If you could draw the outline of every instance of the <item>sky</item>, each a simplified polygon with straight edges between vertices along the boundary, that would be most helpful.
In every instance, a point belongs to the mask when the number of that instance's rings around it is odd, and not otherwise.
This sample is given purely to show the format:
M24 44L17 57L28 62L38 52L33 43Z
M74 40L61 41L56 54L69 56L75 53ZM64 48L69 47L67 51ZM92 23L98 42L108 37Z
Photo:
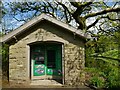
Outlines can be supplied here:
M14 19L12 17L11 18L9 16L6 15L6 17L4 18L5 20L4 21L5 21L5 23L7 24L7 27L9 27L10 29L13 28L14 29L25 23L24 22L18 22ZM115 1L117 1L117 0L103 0L107 2L107 5L112 6L115 3ZM3 0L3 4L4 2L18 2L18 0ZM19 1L22 1L23 2L23 1L41 1L41 0L19 0ZM93 18L93 20L89 20L88 24L91 23L90 21L94 21L95 19ZM101 0L97 0L97 1L101 1ZM0 26L0 30L1 30L1 26ZM77 0L77 1L80 1L80 0ZM112 3L111 1L113 1ZM20 16L18 16L19 18ZM60 0L59 0L60 1ZM82 0L83 1L83 0ZM85 1L85 0L84 0ZM88 1L88 0L87 0ZM15 24L15 25L14 25ZM14 27L13 27L14 26Z
M51 0L1 0L4 2L28 2L41 1L53 1ZM120 0L95 0L95 2L101 2L99 1L110 2L118 2ZM69 0L73 2L75 1L80 2L82 1L83 2L91 1L89 0ZM56 0L59 1L69 1L67 0Z

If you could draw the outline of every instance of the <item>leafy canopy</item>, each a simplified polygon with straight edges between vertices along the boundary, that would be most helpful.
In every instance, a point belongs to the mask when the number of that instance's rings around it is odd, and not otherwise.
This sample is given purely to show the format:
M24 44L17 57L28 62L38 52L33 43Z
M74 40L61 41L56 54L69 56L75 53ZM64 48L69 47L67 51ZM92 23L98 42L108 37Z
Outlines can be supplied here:
M119 26L118 23L119 19L120 20L117 16L117 14L120 10L120 7L116 7L118 6L118 2L106 2L102 1L98 2L94 2L94 0L90 0L90 2L69 2L72 0L64 1L60 2L56 0L51 0L51 2L44 1L38 2L12 2L4 3L3 7L6 4L5 9L6 7L9 13L7 14L11 15L14 20L16 20L20 22L24 21L25 22L31 19L31 18L36 16L42 13L45 13L51 16L67 23L72 25L73 26L78 28L79 29L84 30L85 33L91 33L94 37L96 33L101 33L99 34L107 33L111 32L111 28L114 27L116 27L115 28Z

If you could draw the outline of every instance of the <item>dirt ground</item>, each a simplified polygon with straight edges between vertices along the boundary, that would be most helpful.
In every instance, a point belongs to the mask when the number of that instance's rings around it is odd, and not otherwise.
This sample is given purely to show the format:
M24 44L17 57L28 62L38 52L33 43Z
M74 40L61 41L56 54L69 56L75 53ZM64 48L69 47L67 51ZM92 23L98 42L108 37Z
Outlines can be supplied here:
M2 85L2 90L9 90L7 89L12 90L13 90L13 88L19 89L23 89L24 88L32 90L38 89L41 90L39 89L44 90L83 90L81 89L86 90L94 90L90 88L85 86L76 87L68 86L55 86L51 85L53 86L47 85L49 86L45 85L46 86L40 85L34 85L22 84L18 84L20 85L13 83L15 84L9 85L9 84L8 80L6 76L2 76L2 80L0 80L0 85Z
M3 89L1 90L13 90L14 88L19 89L23 89L24 88L32 90L37 90L35 89L44 90L83 90L81 89L86 90L93 90L91 89L90 88L85 86L77 87L72 87L68 86L70 87L66 86L48 86L34 85L24 85L26 84L22 85L23 84L18 85L14 84L15 85L10 86L8 81L7 80L3 80L2 83L2 87Z

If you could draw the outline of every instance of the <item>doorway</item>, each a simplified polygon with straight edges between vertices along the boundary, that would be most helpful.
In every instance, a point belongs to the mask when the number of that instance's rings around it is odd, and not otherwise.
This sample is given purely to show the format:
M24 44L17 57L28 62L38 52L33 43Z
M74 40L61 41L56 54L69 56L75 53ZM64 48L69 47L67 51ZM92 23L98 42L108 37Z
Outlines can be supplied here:
M62 82L62 75L63 77L62 72L62 44L52 43L38 43L40 44L35 44L30 46L30 50L31 54L30 52L31 60L31 79L34 80L36 79L41 80L56 80L60 82Z

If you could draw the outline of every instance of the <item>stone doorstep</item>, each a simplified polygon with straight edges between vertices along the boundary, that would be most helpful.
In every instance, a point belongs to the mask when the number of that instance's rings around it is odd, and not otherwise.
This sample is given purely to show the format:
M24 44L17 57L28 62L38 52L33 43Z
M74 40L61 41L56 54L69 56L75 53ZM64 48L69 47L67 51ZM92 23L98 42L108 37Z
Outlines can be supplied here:
M50 86L64 86L62 84L57 82L58 81L52 80L32 80L30 84L31 85L37 85Z

